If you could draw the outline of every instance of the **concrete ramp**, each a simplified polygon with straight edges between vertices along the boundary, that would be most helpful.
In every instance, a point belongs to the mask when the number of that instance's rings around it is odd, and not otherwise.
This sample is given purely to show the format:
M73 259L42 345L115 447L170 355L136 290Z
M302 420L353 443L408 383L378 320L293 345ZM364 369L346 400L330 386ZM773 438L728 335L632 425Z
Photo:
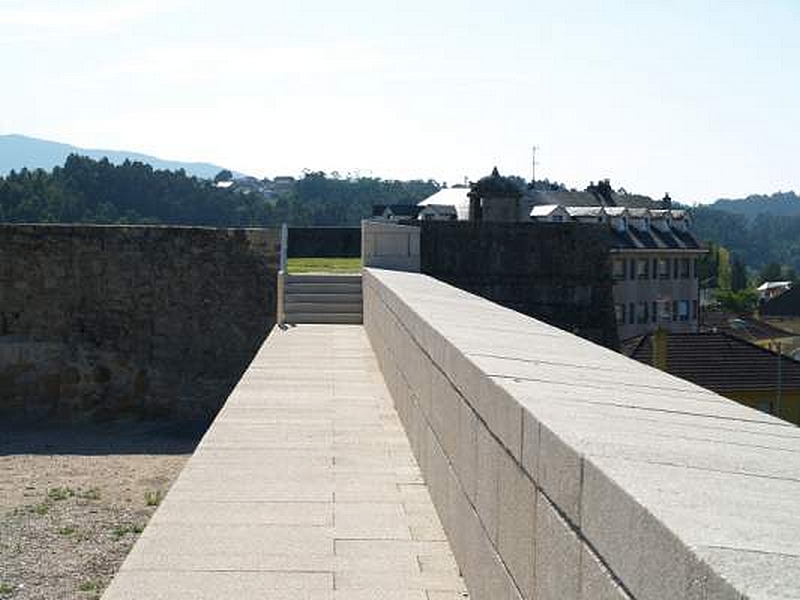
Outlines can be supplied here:
M104 600L190 600L251 599L452 600L462 597L465 589L438 518L362 326L304 325L284 331L273 330L103 596Z

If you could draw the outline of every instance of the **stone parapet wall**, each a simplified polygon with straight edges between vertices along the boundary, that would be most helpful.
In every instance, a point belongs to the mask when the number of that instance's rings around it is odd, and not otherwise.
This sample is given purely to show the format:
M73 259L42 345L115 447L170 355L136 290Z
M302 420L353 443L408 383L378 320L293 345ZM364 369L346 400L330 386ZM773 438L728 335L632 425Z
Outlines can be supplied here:
M184 418L210 418L218 409L274 323L279 238L276 231L167 227L113 226L0 225L0 414L22 418L62 417L66 418L169 415Z
M404 225L376 220L363 220L362 225L362 265L379 268L416 272L420 272L420 227Z
M800 429L550 326L423 275L366 268L364 272L364 324L471 595L476 600L651 600L732 600L799 597L800 572Z

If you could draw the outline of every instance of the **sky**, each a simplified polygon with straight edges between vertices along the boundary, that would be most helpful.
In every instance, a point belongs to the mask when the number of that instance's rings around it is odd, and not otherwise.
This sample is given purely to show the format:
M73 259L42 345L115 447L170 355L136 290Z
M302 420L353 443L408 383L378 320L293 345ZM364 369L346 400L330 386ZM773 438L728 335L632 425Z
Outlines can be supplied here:
M124 149L175 160L208 161L255 176L300 175L304 169L402 179L432 179L453 184L482 177L496 165L501 173L531 177L533 146L537 146L535 175L581 189L593 181L608 177L615 188L691 203L800 188L800 0L509 0L297 1L201 0L0 0L0 134L18 133L91 148Z

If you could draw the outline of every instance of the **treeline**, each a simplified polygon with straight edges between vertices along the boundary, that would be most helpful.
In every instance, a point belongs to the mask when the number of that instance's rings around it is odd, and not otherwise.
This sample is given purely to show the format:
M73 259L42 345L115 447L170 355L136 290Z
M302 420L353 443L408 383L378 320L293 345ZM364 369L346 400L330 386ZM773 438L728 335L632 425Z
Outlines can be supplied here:
M63 167L56 167L52 172L21 170L0 178L0 222L203 225L208 226L273 226L284 222L300 226L317 225L322 226L357 225L361 218L371 215L372 204L415 203L440 189L435 181L393 181L364 177L343 179L320 172L308 173L281 196L270 198L258 193L244 193L218 187L211 181L188 176L184 171L156 170L144 163L127 161L117 166L106 159L97 160L70 154Z
M779 265L800 273L800 216L780 216L761 213L751 218L742 214L737 214L705 206L699 206L692 209L693 221L693 231L698 239L724 246L734 256L740 258L752 271L760 271L770 265Z

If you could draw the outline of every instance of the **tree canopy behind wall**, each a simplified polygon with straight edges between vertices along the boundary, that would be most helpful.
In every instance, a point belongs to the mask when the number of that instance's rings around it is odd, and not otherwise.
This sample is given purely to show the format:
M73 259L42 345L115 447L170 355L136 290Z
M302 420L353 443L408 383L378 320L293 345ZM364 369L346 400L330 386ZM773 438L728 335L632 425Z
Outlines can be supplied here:
M275 199L260 193L242 193L234 189L219 187L212 181L189 176L183 171L154 170L149 164L127 161L117 166L105 159L98 161L72 154L63 165L50 172L21 170L0 178L0 222L96 223L157 224L221 226L271 226L286 222L293 225L357 226L361 219L370 215L372 204L415 203L439 190L438 183L431 181L393 181L370 177L341 178L311 171Z

